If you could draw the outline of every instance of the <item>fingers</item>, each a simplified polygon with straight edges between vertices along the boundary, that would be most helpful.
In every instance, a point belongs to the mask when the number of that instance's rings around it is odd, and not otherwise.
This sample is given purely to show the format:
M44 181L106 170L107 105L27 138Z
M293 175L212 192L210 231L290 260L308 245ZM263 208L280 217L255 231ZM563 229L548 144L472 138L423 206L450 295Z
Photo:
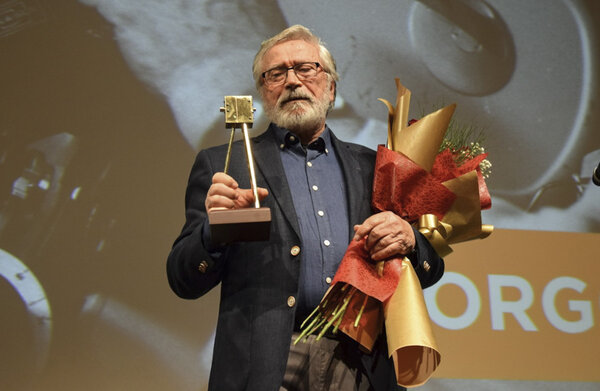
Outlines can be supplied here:
M403 256L411 252L414 247L410 243L410 238L406 237L401 238L390 236L385 237L378 241L369 248L367 248L373 261L378 261L399 256Z
M396 217L398 217L390 212L382 212L373 215L367 218L362 224L354 226L355 234L353 239L358 240L371 234L374 229L378 228L377 231L381 232L383 226L389 225L392 218L390 214Z
M236 197L234 201L234 208L243 208L253 206L254 202L254 195L252 189L235 189ZM267 189L262 188L258 187L257 190L259 201L263 200L268 194Z
M238 188L238 185L236 181L230 176L222 172L218 172L213 175L212 179L212 183L215 184L219 183L223 184L228 187L233 188L233 189Z
M248 189L240 189L238 183L230 176L221 172L219 172L213 175L212 184L209 189L205 201L205 207L207 211L213 209L234 209L252 206L254 202L254 196L252 190ZM263 188L257 188L257 192L260 200L264 199L268 195L268 191Z
M268 190L264 188L258 187L257 190L259 198L260 202L268 196Z
M212 184L209 189L205 201L205 206L206 210L209 210L217 208L234 208L234 202L237 197L236 189L238 188L237 182L230 176L221 172L215 173L212 178Z
M374 262L396 256L402 256L409 253L413 250L415 243L414 233L409 223L398 216L391 212L382 212L367 218L363 224L354 227L355 231L354 239L359 240L366 237L365 247Z

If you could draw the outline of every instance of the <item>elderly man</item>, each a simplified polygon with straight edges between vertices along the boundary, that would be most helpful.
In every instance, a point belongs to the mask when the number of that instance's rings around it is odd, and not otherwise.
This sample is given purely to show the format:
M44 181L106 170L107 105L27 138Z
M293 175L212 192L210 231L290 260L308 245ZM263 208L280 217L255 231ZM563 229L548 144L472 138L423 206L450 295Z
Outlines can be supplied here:
M431 285L441 278L445 266L427 241L404 220L391 212L372 213L370 204L375 152L364 147L339 141L325 124L326 116L334 101L338 76L333 58L318 38L303 26L293 26L263 43L255 58L253 72L270 124L266 132L251 140L257 168L258 195L272 212L270 239L264 242L243 242L220 246L212 246L206 211L215 208L241 208L253 205L253 195L248 183L238 183L235 179L248 178L245 162L231 161L230 176L218 171L223 167L227 147L222 146L200 151L192 168L186 194L186 222L168 257L167 268L169 283L176 294L187 299L198 298L221 282L221 298L209 386L210 390L399 390L382 335L371 354L363 353L354 341L342 335L329 335L321 340L291 344L301 322L319 302L335 273L350 240L366 239L366 246L373 261L385 260L391 257L409 255L423 287ZM243 146L237 141L232 154L243 154Z

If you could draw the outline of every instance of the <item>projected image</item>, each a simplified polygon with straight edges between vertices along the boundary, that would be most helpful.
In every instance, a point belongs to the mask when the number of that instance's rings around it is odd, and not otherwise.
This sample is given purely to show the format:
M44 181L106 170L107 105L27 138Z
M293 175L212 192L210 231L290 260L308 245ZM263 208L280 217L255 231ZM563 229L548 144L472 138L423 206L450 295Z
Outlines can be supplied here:
M494 209L484 216L492 224L505 228L599 232L600 226L589 184L600 144L593 130L599 116L591 112L598 63L593 42L596 38L588 8L576 2L562 1L551 7L541 7L534 1L521 2L518 7L500 2L458 1L451 5L435 1L379 2L369 8L374 23L363 23L362 2L356 1L323 4L319 2L193 2L189 9L172 6L165 10L162 2L113 2L86 0L115 25L116 38L125 56L137 75L166 96L183 135L194 149L224 141L221 114L216 110L225 94L255 94L249 71L254 49L264 37L286 25L301 23L314 28L332 48L341 72L337 106L328 123L343 138L373 147L386 141L386 113L378 98L393 99L395 95L394 77L399 77L413 92L412 115L416 117L434 107L457 102L456 121L483 128L494 173L488 182L495 202ZM257 129L264 129L259 110ZM232 20L232 23L213 23L214 20Z
M1 102L6 109L0 119L0 302L8 313L0 334L1 361L10 374L0 377L0 390L104 390L108 389L203 390L207 385L218 305L218 290L194 302L181 301L169 290L164 269L165 258L182 223L185 182L197 150L227 142L228 136L220 109L225 95L253 95L256 111L252 135L262 133L268 125L251 74L252 60L262 40L295 23L303 24L322 37L336 59L340 77L336 103L327 123L339 138L375 148L387 140L387 109L377 98L396 99L395 77L412 91L411 118L456 101L455 121L482 129L493 172L487 181L492 197L492 209L483 213L483 222L502 230L534 231L535 244L548 240L593 244L600 230L600 188L591 183L592 170L600 163L599 56L599 8L595 1L558 0L549 5L533 0L510 1L492 0L389 0L366 3L359 0L308 1L122 0L0 0ZM585 345L596 330L598 287L587 259L581 261L577 246L566 247L544 270L542 282L516 276L516 269L536 273L540 261L525 239L512 268L495 272L508 278L480 275L474 284L463 269L454 272L427 298L443 328L459 323L468 333L469 321L483 323L485 315L517 318L515 329L530 332L521 341L536 333L521 327L528 318L543 332L548 312L558 324L587 326L573 333L547 326L553 338ZM433 379L422 390L497 389L596 390L596 380L562 377L558 380L532 376L511 378ZM465 292L464 304L458 293L455 313L449 312L443 293L458 286ZM581 264L587 277L572 276L556 266L566 259ZM496 332L503 321L497 319L476 326L477 333ZM520 299L502 295L503 290L519 292ZM490 266L479 259L477 273ZM566 277L569 283L555 287Z

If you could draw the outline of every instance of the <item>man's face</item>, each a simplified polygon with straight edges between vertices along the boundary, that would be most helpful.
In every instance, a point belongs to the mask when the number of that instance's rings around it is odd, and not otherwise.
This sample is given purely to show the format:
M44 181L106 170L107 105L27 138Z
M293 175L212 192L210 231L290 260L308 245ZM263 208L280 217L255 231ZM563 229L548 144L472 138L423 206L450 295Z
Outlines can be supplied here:
M266 114L277 125L288 129L296 133L305 142L309 142L318 136L324 129L327 112L334 98L335 85L321 68L313 80L300 81L292 70L288 71L286 80L282 85L270 86L263 85L260 90ZM262 63L262 72L278 67L291 67L302 62L320 62L318 47L303 40L290 40L275 45L265 53Z

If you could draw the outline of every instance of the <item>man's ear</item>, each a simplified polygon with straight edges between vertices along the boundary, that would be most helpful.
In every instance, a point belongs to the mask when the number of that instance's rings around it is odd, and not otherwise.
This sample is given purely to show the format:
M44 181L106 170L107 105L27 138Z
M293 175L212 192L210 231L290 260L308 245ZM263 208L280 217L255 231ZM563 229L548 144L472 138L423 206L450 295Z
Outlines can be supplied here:
M330 84L330 99L331 97L332 107L335 103L336 96L337 92L337 88L336 83L333 79Z

